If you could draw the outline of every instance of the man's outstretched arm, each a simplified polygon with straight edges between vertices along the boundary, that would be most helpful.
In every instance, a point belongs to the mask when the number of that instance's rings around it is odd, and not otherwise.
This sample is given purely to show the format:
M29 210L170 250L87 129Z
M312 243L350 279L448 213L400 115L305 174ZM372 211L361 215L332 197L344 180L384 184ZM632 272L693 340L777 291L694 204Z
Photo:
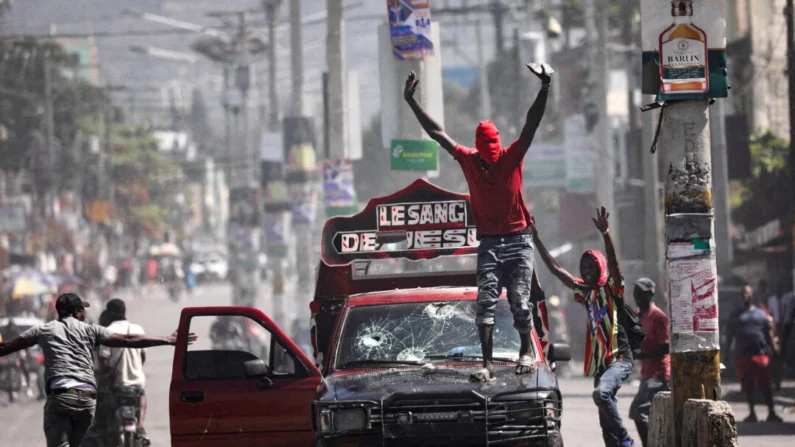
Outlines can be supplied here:
M109 347L130 348L143 348L170 345L175 345L177 337L175 333L167 337L155 337L142 334L126 334L114 333L107 339L99 344ZM197 338L195 334L191 333L188 338L188 344L194 342Z
M420 81L416 78L416 74L412 71L409 75L407 79L404 91L404 98L411 108L423 128L428 135L445 149L449 153L453 156L456 142L447 135L441 125L436 122L425 110L413 96Z
M567 287L571 289L575 288L577 284L575 278L568 271L561 267L554 257L548 251L539 237L535 224L531 224L530 227L533 237L535 246L543 261L550 271L555 276Z
M6 342L0 342L0 357L2 357L28 348L34 345L26 339L21 337L16 337Z
M542 86L534 102L527 112L526 121L519 138L519 143L517 156L521 159L527 152L534 138L536 132L539 127L545 111L551 82L551 73L547 73L546 67L542 65L540 73L535 71L529 63L527 66L542 82Z

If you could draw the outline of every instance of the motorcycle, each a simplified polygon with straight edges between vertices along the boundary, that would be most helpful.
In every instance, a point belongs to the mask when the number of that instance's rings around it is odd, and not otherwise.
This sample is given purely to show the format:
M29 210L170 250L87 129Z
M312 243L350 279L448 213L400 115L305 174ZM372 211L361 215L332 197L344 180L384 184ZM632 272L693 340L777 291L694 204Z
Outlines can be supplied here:
M138 417L140 409L140 398L141 390L137 388L125 388L117 393L117 403L115 412L116 418L115 426L119 433L119 447L136 447L143 444L138 440L136 435L138 430Z
M15 402L19 394L19 392L26 388L27 384L25 378L23 362L26 360L18 352L4 357L0 357L0 388L8 393L8 398L11 403Z

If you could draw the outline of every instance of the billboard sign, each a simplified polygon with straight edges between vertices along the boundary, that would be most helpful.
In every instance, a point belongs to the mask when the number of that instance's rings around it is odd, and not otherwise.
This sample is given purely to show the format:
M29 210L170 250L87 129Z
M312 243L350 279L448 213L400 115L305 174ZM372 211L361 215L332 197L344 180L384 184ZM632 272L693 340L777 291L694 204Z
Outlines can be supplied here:
M657 95L657 100L678 100L720 98L728 96L727 58L726 49L726 2L722 0L641 0L641 21L643 49L643 93Z
M391 145L391 169L403 171L434 171L438 170L438 146L436 142L431 140L392 140Z
M431 34L430 0L387 0L387 6L393 56L395 60L420 59L434 54L434 45L432 41Z

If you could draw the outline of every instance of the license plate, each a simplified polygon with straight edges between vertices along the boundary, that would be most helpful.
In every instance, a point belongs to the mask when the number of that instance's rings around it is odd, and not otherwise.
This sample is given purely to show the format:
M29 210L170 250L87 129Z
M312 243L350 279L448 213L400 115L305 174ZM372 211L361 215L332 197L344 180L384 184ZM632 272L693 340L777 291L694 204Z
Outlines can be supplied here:
M417 413L413 414L414 421L419 422L436 422L453 421L457 421L459 417L459 411L452 411L450 412L437 412Z

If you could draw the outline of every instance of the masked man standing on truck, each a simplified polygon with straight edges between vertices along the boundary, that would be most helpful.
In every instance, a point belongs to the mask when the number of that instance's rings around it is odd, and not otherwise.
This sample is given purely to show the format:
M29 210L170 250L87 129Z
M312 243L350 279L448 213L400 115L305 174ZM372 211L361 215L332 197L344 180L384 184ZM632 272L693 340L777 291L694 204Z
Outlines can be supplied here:
M516 374L527 374L533 371L533 358L530 353L533 305L530 300L531 282L533 275L534 243L529 227L533 220L524 202L522 178L523 159L539 126L545 110L553 71L548 65L533 64L527 66L542 82L541 88L534 102L527 113L525 124L518 139L506 148L502 148L499 132L491 121L481 122L476 129L475 149L468 148L454 142L439 124L432 119L413 96L420 82L413 71L405 83L404 98L412 109L426 133L458 161L468 184L478 239L477 276L478 290L476 322L482 347L483 368L472 375L472 381L487 382L496 380L493 368L493 331L496 306L503 287L507 288L507 293L514 319L514 325L520 335L521 343Z
M12 340L0 343L0 357L31 347L37 344L43 348L47 397L44 412L44 430L48 447L79 447L93 420L96 404L96 384L94 373L92 353L97 345L125 348L143 348L176 344L176 334L166 337L154 337L136 334L115 334L100 325L85 323L85 309L90 305L73 292L58 296L56 303L58 319L31 328ZM189 334L189 343L196 339L195 335Z

